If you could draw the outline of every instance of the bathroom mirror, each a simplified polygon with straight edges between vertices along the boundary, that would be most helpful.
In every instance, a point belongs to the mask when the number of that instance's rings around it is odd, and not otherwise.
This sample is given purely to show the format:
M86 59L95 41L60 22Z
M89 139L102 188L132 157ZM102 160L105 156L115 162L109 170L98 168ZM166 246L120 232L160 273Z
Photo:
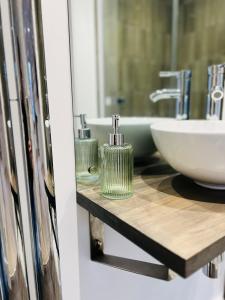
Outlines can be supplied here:
M115 110L125 116L174 116L175 108L175 101L171 100L154 103L149 100L149 94L157 89L161 89L166 87L175 88L177 83L167 78L159 78L159 70L171 70L192 69L191 94L191 118L205 118L207 86L207 65L223 63L225 59L225 41L224 37L225 25L224 12L225 2L221 0L115 0L98 0L96 13L97 28L98 61L100 96L100 103L106 116L111 115Z
M101 120L95 118L111 117L114 112L125 118L121 122L121 131L126 135L126 141L134 146L134 158L146 157L156 152L149 128L149 124L156 121L151 117L164 117L186 119L205 119L207 110L208 76L208 65L225 63L225 40L222 35L225 30L225 20L223 14L223 7L225 10L225 2L221 0L212 1L208 0L87 0L81 1L75 0L70 2L71 34L72 46L71 50L72 56L74 97L74 115L86 114L87 124L91 130L91 135L97 139L101 145L107 142L108 133L112 131L110 118ZM78 129L82 126L76 117L75 126L75 134L78 138ZM161 97L155 97L151 96L164 89L168 92ZM176 71L184 70L177 75ZM128 117L139 117L134 120ZM179 113L179 105L182 106ZM174 95L180 92L179 96Z

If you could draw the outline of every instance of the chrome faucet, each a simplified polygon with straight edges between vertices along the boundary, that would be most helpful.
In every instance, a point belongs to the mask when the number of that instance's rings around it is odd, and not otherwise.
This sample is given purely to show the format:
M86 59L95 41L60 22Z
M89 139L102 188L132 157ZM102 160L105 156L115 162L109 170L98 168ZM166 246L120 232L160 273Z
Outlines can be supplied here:
M191 78L192 74L191 70L183 70L179 71L163 71L159 72L159 76L164 78L167 77L175 77L177 80L177 87L174 89L166 89L156 90L155 92L151 93L149 97L151 101L156 102L160 100L169 99L175 99L176 101L176 118L181 120L185 119L189 119L190 94L190 90Z
M207 105L206 118L209 120L220 120L222 119L222 115L225 111L223 113L224 98L225 90L224 92L225 86L225 64L220 64L216 65L212 65L208 67L208 88L207 101Z

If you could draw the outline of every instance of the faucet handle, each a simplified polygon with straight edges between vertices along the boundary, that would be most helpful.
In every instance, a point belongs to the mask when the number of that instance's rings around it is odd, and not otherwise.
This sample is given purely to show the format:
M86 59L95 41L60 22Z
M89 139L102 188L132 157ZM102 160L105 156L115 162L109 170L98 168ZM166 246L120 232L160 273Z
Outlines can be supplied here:
M220 74L224 74L225 72L225 64L214 64L216 65L212 65L208 66L208 75L211 76L218 74L218 75Z
M187 69L183 69L185 70L175 71L160 71L159 73L159 77L164 78L174 77L178 78L180 77L187 78L191 78L192 73L191 70Z
M180 71L160 71L159 73L159 77L163 78L174 77L178 77L180 75Z

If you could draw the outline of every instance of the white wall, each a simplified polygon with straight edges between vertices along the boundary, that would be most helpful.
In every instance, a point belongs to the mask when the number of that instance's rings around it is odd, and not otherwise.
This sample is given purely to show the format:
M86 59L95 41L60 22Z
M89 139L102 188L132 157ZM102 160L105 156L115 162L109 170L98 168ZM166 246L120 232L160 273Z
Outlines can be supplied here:
M187 279L177 278L173 281L169 282L165 282L130 273L101 265L90 260L88 217L88 213L83 209L78 206L79 253L80 265L80 278L81 300L168 300L222 300L223 296L224 276L222 271L220 279L211 280L207 278L203 275L201 270ZM74 75L75 95L75 103L76 111L81 112L85 112L92 116L97 116L97 91L98 93L96 70L97 70L96 51L94 11L94 0L73 0L71 5L73 32L73 38L75 46L73 50L75 69ZM148 261L156 261L130 242L108 227L106 225L105 238L105 252L116 255L121 256Z
M49 106L50 116L54 172L57 218L60 260L60 268L63 300L80 300L79 286L79 266L78 249L77 226L76 185L75 187L75 162L74 145L72 93L70 61L70 50L68 24L68 13L67 0L55 1L50 1L42 0L42 10L46 65Z
M96 40L95 11L95 0L71 0L70 3L71 20L70 21L72 25L71 36L71 45L73 53L72 57L73 63L73 68L72 66L74 81L73 80L74 88L74 97L76 100L74 106L74 114L86 113L88 117L97 117L98 113L98 104L97 106L98 99L97 76L97 71L96 56L97 58Z

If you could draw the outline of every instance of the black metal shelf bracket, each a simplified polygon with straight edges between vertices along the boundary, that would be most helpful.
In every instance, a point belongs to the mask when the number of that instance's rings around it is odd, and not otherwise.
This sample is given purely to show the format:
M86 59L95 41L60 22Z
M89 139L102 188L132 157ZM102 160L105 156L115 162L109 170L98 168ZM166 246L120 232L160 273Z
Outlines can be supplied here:
M89 213L90 240L91 252L91 260L96 262L126 271L161 280L168 281L172 280L176 275L175 273L163 265L145 262L126 258L120 257L104 254L104 223L96 217Z

